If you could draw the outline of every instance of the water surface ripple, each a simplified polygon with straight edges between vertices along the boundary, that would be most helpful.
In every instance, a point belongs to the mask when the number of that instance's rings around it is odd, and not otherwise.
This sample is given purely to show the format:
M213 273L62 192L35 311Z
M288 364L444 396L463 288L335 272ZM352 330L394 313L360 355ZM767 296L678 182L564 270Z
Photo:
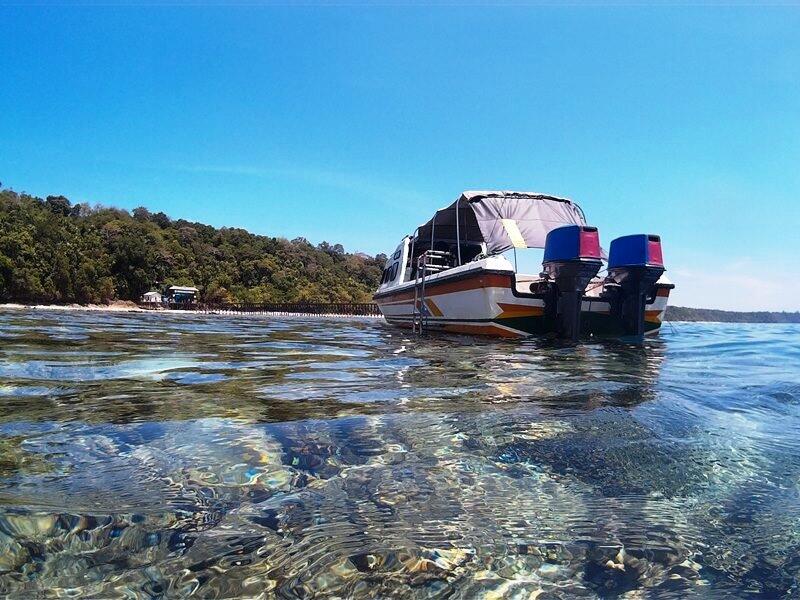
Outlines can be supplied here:
M372 320L246 318L44 311L0 311L0 594L18 597L233 598L523 598L626 597L647 598L800 597L800 326L677 324L641 349L601 342L569 347L541 341L510 342L451 337L417 339Z

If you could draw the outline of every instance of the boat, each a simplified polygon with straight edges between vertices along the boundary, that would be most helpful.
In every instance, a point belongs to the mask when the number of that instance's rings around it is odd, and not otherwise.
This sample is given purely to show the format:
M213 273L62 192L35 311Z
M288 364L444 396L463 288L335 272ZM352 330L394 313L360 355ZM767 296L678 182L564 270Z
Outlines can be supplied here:
M435 212L432 218L404 237L387 261L374 299L388 324L424 331L517 338L539 335L574 341L587 337L611 337L638 342L659 332L673 285L666 277L660 236L652 234L634 234L613 239L607 251L601 248L598 229L587 224L583 209L570 199L538 193L507 191L464 191L455 202ZM532 248L544 250L540 274L519 273L507 254Z

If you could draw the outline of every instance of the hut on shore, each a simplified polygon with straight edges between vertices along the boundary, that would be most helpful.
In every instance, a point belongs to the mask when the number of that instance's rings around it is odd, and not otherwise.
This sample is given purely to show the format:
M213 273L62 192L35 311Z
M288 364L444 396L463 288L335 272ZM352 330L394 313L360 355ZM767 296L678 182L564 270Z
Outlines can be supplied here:
M162 303L162 294L157 291L150 291L142 295L141 300L142 303L155 305Z
M182 304L196 304L199 291L196 287L172 286L169 286L164 290L163 299L169 303Z

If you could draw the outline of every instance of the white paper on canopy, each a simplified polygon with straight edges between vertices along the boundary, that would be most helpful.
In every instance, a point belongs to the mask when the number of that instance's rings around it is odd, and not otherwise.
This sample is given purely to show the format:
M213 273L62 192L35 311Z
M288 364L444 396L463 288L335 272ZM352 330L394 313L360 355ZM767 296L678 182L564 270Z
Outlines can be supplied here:
M514 219L501 219L502 224L514 247L517 248L528 248L527 244L520 231Z

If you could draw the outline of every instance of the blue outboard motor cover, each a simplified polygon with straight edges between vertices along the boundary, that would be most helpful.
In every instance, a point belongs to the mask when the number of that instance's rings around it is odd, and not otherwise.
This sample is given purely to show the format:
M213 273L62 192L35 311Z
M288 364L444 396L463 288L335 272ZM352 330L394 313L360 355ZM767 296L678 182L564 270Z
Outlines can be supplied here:
M658 235L636 234L614 239L611 243L609 252L608 269L623 267L642 266L650 266L663 267L663 262L660 239Z
M598 232L595 227L572 225L551 230L546 237L544 257L543 262L570 261L585 259L600 259L601 255Z

